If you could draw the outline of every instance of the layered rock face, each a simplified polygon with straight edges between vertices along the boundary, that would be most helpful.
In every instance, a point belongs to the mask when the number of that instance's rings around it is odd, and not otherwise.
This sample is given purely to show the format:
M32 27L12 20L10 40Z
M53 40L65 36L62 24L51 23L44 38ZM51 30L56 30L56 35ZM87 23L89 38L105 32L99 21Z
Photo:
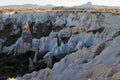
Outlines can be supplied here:
M27 13L16 14L9 16L3 14L2 23L5 27L0 30L4 31L7 27L11 27L10 32L11 34L8 36L14 36L19 34L21 35L16 37L18 38L15 42L15 43L9 46L4 45L2 46L1 44L1 52L15 55L20 55L25 53L28 51L32 51L34 52L34 56L33 58L29 57L29 71L34 71L36 67L37 66L33 64L38 64L42 62L43 62L50 68L42 69L38 70L40 71L35 71L31 73L26 74L22 77L18 77L15 79L22 80L107 80L120 79L120 66L119 64L120 60L119 56L120 48L120 25L119 21L120 19L120 15L117 14L107 13L58 13L52 12L54 13L31 13L27 14ZM5 41L3 37L3 41L0 42L4 44L8 38ZM37 57L42 56L41 59ZM25 22L29 22L27 23L25 25Z

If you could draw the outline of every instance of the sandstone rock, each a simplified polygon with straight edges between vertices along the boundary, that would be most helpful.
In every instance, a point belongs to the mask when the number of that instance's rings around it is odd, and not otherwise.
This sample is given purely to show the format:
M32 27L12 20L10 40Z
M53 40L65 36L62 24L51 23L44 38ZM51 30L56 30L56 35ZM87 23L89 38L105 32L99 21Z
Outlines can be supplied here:
M25 80L21 77L16 77L17 80Z
M65 21L63 17L61 18L62 17L57 17L55 22L55 26L64 26L65 25Z
M32 77L32 75L30 74L26 74L23 76L23 80L30 80Z
M115 73L112 77L112 78L118 80L116 79L120 79L120 72Z
M29 26L27 22L26 25L23 27L23 31L21 37L17 39L19 40L16 41L16 43L9 47L5 47L3 48L3 52L6 52L11 53L13 49L14 53L13 54L15 55L20 53L24 53L28 50L30 50L32 43L32 36L29 30Z
M48 12L44 13L23 13L15 14L10 16L6 16L3 18L3 22L5 26L12 23L17 23L17 25L15 26L9 27L13 30L12 35L16 34L19 32L17 26L21 26L22 25L27 21L32 25L35 27L31 28L30 29L28 24L19 29L23 29L23 31L21 37L12 45L8 47L4 46L3 47L2 52L9 53L11 52L15 55L20 53L24 53L28 51L32 51L36 52L33 61L30 57L29 59L30 63L29 66L30 70L34 68L33 63L39 63L37 58L37 54L44 54L43 59L44 63L46 63L48 67L53 68L51 69L47 69L49 68L39 70L39 71L24 75L23 77L18 79L23 80L100 80L119 79L120 65L120 53L119 55L120 49L120 35L119 37L120 26L119 19L120 21L120 16L118 15L113 16L111 13L93 13L95 14L89 13L64 13ZM57 59L61 59L61 60L53 65L52 64L53 56ZM36 34L39 39L33 38L32 39L32 34L29 30L33 31L33 35ZM41 37L41 34L46 34L44 35L48 37ZM60 27L60 29L56 29L55 27ZM23 33L27 34L26 38ZM58 31L56 32L53 31Z
M112 55L111 50L106 50L109 48L113 50L113 47L110 47L114 45L114 48L117 52L118 50L119 52L119 48L115 48L119 46L115 43L119 43L119 37L113 40L115 41L112 41L111 46L110 46L101 52L98 56L99 57L97 57L86 64L84 65L82 65L82 63L80 68L78 67L77 66L78 65L81 65L77 63L81 61L75 61L74 63L74 60L80 59L80 54L74 54L75 55L76 55L75 59L72 54L72 56L67 56L58 63L55 64L53 68L53 71L58 72L64 72L64 71L66 72L70 70L72 68L76 66L73 70L77 69L76 68L80 71L81 74L78 75L82 77L80 78L84 78L88 76L87 75L90 77L104 77L104 79L111 69L109 68L114 66L111 65L116 65L114 64L119 65L115 62L119 61L119 59L114 59L115 57L113 58L113 53ZM106 56L107 57L109 56L109 58L111 53L112 61L108 58L107 58L103 58L103 56L105 57L105 54ZM72 64L74 65L71 65L70 67L66 67L71 64ZM100 56L102 57L100 62L99 59L100 61ZM114 63L112 63L113 59L114 60ZM116 53L115 55L114 53L114 57L117 53L116 51ZM75 63L78 64L76 65L75 66ZM86 56L86 55L84 52L85 56ZM97 47L96 50L98 49ZM106 59L108 60L103 60ZM90 54L89 52L88 54ZM108 54L107 56L106 53L107 54ZM79 55L79 58L78 56ZM99 61L96 61L97 60ZM96 62L98 63L95 63ZM113 73L114 75L114 72ZM84 75L86 76L83 76Z
M42 70L38 71L38 75L37 73L36 77L42 80L47 80L48 79L48 75L49 77L52 73L52 71L48 68L44 69L40 69Z
M59 30L58 36L61 37L65 37L69 38L71 36L71 32L70 28L66 28L64 29L60 31Z
M83 32L83 28L79 26L78 26L71 28L72 35L77 34L81 32Z
M29 80L40 80L42 79L36 78L32 78Z
M79 41L76 46L75 49L76 50L78 50L82 48L83 46L83 42L81 41Z
M36 71L34 71L31 73L32 77L34 77L39 73Z
M92 56L94 57L100 54L104 48L105 46L105 44L104 43L98 44L97 43L96 48L95 46L93 52L96 53Z

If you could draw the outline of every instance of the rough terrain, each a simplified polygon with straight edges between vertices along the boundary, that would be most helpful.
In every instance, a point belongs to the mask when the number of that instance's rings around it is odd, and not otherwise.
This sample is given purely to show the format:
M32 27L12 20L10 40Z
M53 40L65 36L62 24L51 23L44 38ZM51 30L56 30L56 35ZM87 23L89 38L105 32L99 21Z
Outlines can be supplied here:
M0 31L0 49L1 55L3 54L9 56L22 56L29 54L29 56L22 58L28 60L21 62L23 63L18 63L19 65L24 64L22 65L26 67L28 72L32 72L33 73L28 73L21 77L21 75L15 75L18 80L119 80L120 78L120 23L120 14L110 13L76 13L63 13L51 12L47 13L20 13L11 15L1 14ZM27 32L27 38L24 38L24 33L26 34ZM20 67L17 64L17 68ZM4 58L0 60L4 60ZM13 72L14 74L14 70L12 70ZM3 62L1 65L2 66ZM44 68L46 69L41 69Z

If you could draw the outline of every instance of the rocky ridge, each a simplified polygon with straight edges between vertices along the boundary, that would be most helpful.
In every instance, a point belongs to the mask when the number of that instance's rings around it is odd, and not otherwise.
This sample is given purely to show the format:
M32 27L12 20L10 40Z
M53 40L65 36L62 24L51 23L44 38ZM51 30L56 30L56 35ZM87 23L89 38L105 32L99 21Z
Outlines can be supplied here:
M76 13L78 14L72 13L68 13L70 14L64 13L30 13L26 15L26 13L22 13L24 14L15 14L10 16L3 14L2 15L1 25L5 26L0 30L3 31L7 28L10 27L10 35L7 34L7 36L13 36L20 34L23 34L23 28L27 29L26 28L25 26L29 27L28 30L31 34L32 38L31 46L26 42L22 39L22 35L16 37L18 38L15 42L15 43L9 46L3 45L0 52L7 53L11 52L11 54L16 55L20 55L27 52L27 51L31 51L35 52L33 58L29 58L29 70L32 71L36 68L35 67L34 63L39 63L44 62L49 68L39 70L39 71L28 74L26 74L22 77L17 77L18 80L69 80L67 79L74 80L80 80L78 79L85 80L105 80L120 79L119 72L119 51L120 49L119 42L120 22L119 24L120 15L109 13ZM6 39L5 40L0 42L4 44L9 38L5 39L6 38L6 37L1 36L2 40ZM38 59L38 55L42 55L42 58ZM24 44L23 43L27 44L27 48ZM25 24L27 21L29 25ZM44 33L49 32L46 34Z

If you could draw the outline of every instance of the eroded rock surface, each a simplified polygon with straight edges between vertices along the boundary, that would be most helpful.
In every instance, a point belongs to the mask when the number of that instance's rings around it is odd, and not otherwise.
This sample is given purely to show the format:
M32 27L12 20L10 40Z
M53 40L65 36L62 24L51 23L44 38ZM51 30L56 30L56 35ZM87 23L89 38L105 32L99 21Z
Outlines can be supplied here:
M36 76L29 78L31 79L35 77L36 79L47 80L62 80L60 79L67 80L67 79L74 80L72 79L79 80L79 79L84 80L101 80L101 79L104 80L110 79L111 80L115 79L119 79L119 71L120 71L119 67L120 63L119 65L120 58L119 60L120 44L119 46L120 40L120 36L117 37L111 41L107 41L104 43L102 43L98 46L99 45L94 45L94 46L88 49L79 50L73 53L68 55L61 60L60 62L56 63L55 64L52 69L53 70L47 69L48 68L38 71ZM17 80L23 80L25 79L24 76L20 78L22 79L17 78L19 79ZM99 49L100 53L96 52L97 49L98 51ZM32 77L32 73L28 75L31 75ZM104 48L103 49L103 44L104 44Z
M34 72L26 74L22 77L17 77L18 80L107 80L120 79L120 63L119 65L120 60L119 56L120 48L120 25L119 21L120 19L120 15L112 15L112 13L63 13L51 12L48 12L44 13L22 13L14 14L10 16L3 14L1 15L5 17L2 17L0 25L1 25L0 32L0 39L4 41L0 41L0 51L3 53L11 54L17 56L15 55L20 55L25 53L29 51L33 51L35 56L29 57L28 62L29 60L28 70ZM45 64L48 68L44 69L38 68L42 65L40 64ZM11 39L12 41L9 45L9 47L8 44ZM5 30L8 33L4 33ZM29 22L27 23L25 25L25 22ZM40 71L35 71L33 70L38 70Z

